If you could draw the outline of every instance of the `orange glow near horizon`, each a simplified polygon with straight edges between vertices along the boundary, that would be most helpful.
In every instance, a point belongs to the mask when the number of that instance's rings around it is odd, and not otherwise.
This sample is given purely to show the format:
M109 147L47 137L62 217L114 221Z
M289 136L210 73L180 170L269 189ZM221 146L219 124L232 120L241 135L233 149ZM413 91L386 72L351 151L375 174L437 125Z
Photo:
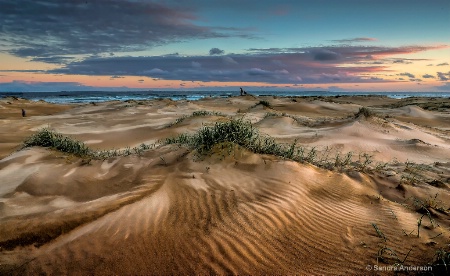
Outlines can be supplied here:
M420 52L414 51L386 57L382 55L375 57L372 62L380 61L384 64L340 64L344 71L346 67L354 68L363 67L366 72L358 75L368 82L353 83L320 83L312 84L292 83L278 84L259 82L227 82L213 81L209 82L197 81L166 80L140 76L122 76L124 77L51 74L45 73L45 71L60 68L62 65L57 65L31 61L5 54L0 54L0 84L18 82L31 83L71 83L83 87L87 86L92 88L107 89L175 89L203 89L207 88L218 89L240 87L274 89L325 90L356 91L439 91L439 87L448 83L438 77L438 71L450 75L450 65L444 65L449 63L450 48L441 46L427 51ZM369 82L373 78L374 82Z
M81 86L108 88L138 89L172 89L177 90L203 88L217 88L230 87L231 90L235 87L247 87L248 90L262 88L302 90L331 90L336 89L344 91L412 91L427 91L434 87L442 86L442 83L434 79L417 82L410 81L406 79L403 82L398 80L399 77L393 74L392 81L386 82L360 83L333 83L311 84L300 84L296 85L290 84L255 83L251 82L212 82L190 81L166 80L155 80L151 78L145 77L127 76L115 79L110 76L61 75L54 75L35 73L7 73L2 75L0 81L6 83L20 80L22 82L30 84L43 82L48 83L77 83Z

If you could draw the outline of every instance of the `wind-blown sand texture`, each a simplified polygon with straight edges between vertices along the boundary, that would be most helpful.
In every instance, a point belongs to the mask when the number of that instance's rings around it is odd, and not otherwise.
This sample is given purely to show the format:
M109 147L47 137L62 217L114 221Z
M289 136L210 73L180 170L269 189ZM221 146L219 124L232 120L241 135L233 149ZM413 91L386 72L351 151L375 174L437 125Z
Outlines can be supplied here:
M9 98L0 99L0 274L185 274L302 274L349 275L377 273L366 269L367 265L390 265L404 260L404 265L424 265L434 263L438 249L450 252L450 99L411 98L400 100L383 97L299 97L293 98L249 97L207 98L197 101L174 101L168 100L113 102L79 105L59 105ZM296 142L308 149L317 148L317 164L333 161L337 154L353 153L353 163L365 153L371 156L369 167L323 168L270 155L256 154L237 146L229 150L217 148L210 154L200 156L193 150L181 145L160 145L143 153L100 160L88 160L47 148L37 147L20 149L25 138L42 128L49 127L60 133L82 141L94 149L122 149L152 143L184 133L194 133L200 128L233 117L251 121L255 128L283 143ZM368 107L376 116L355 115L362 106ZM203 116L190 116L193 112L204 110L219 113ZM379 250L385 247L393 250L400 259ZM21 108L27 109L27 117L21 118ZM260 101L267 101L270 105L265 107Z

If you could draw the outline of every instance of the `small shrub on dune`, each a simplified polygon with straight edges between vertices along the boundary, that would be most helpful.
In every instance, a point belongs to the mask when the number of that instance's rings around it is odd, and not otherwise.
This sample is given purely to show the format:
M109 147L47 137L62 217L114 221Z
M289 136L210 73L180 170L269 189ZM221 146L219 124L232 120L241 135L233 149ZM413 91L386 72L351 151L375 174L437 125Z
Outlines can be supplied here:
M369 109L365 107L361 107L357 113L355 113L355 118L357 118L361 116L363 116L367 118L369 118L375 115L374 114L370 109Z

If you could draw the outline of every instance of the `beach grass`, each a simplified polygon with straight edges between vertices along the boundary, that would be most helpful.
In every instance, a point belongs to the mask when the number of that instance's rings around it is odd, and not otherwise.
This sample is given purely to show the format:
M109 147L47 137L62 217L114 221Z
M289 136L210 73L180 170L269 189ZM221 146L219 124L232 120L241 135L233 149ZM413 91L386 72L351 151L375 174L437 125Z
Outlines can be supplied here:
M29 147L38 146L55 149L59 151L75 155L81 157L86 157L92 155L92 150L84 143L75 139L65 136L53 130L48 128L44 128L35 133L26 139L23 144L23 148Z
M354 117L357 118L361 116L364 116L365 118L369 118L375 115L373 111L366 107L362 107L357 111L359 112L355 113Z
M170 137L158 142L159 145L177 144L186 146L196 151L200 155L206 155L210 153L214 146L221 144L237 145L250 151L257 154L267 154L272 155L302 163L306 162L325 169L332 170L337 169L340 171L351 168L361 171L365 171L372 162L372 156L367 154L359 154L359 160L351 163L353 154L352 152L342 155L340 152L336 153L334 158L330 156L330 148L327 147L321 156L315 147L307 148L299 144L295 141L289 144L278 143L274 138L262 133L249 122L242 119L231 119L227 121L217 122L214 125L204 126L193 134L183 133L175 137ZM96 160L104 160L110 158L121 156L127 156L135 154L142 155L145 151L156 147L158 144L142 144L134 148L127 147L123 149L95 150L88 147L85 143L57 132L48 128L43 128L38 131L26 139L23 143L22 148L37 146L49 148L62 152L83 158L90 158ZM190 116L195 116L218 115L215 113L211 113L206 111L196 113Z
M200 156L210 154L213 147L219 144L237 145L257 154L267 154L302 163L309 163L325 169L342 171L353 170L368 172L372 170L373 156L366 153L360 153L355 161L353 152L344 153L338 152L333 153L331 148L327 147L323 150L319 150L315 147L309 148L299 144L295 141L291 143L279 143L272 137L259 131L252 123L241 118L237 119L232 118L226 121L217 122L212 125L204 125L193 134L183 133L174 137L169 137L152 144L142 144L134 148L127 147L123 149L96 150L88 147L85 143L57 132L48 128L41 129L26 139L23 143L22 148L37 146L45 147L76 156L96 160L103 160L114 157L134 155L141 155L146 151L161 145L176 144L185 146L197 152ZM187 117L215 115L226 116L222 114L206 111L198 111Z
M145 151L154 147L155 145L142 144L134 148L127 147L122 150L115 149L105 150L94 150L88 147L85 143L71 137L66 136L49 128L43 128L34 133L23 142L21 149L31 147L38 146L52 149L79 157L83 158L100 159L106 159L119 156L128 156L134 154L140 155Z
M323 163L317 159L317 152L316 148L307 149L303 146L299 146L296 141L290 144L282 144L275 141L275 139L267 135L263 134L248 121L241 119L233 119L223 122L217 122L211 126L204 126L195 133L191 135L187 134L182 134L176 137L167 138L163 143L166 144L183 144L195 150L200 154L209 154L211 150L215 145L223 143L229 143L240 146L254 153L261 154L268 154L299 162L306 162L323 167Z
M178 118L173 122L172 122L165 126L168 128L181 123L187 119L190 118L194 117L209 116L221 116L225 117L228 116L222 113L213 111L199 110L200 111L195 111L190 115L184 115Z

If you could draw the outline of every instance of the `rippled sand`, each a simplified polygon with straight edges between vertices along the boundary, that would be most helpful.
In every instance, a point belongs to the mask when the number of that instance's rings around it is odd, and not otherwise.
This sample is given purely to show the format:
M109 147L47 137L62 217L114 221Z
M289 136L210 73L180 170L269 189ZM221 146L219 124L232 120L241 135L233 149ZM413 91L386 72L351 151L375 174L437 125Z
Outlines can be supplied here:
M377 254L383 246L393 249L401 260L409 253L405 265L423 265L432 261L437 249L448 247L450 240L450 109L439 105L450 99L419 99L397 100L381 97L300 98L247 97L209 98L198 101L173 101L169 100L114 102L97 104L61 106L46 103L7 98L0 100L0 230L0 272L15 274L222 274L367 274L366 266L377 264ZM61 133L86 142L91 148L106 149L131 147L184 133L193 133L203 125L227 119L218 115L191 117L171 126L176 119L200 110L216 111L229 116L250 120L260 131L273 137L281 143L297 142L319 151L318 158L324 158L328 145L330 157L339 152L367 153L373 156L373 163L389 162L385 168L368 172L328 170L267 155L258 155L238 147L229 152L216 149L212 155L199 157L194 151L175 145L162 146L147 151L141 156L134 155L103 160L85 160L59 152L38 147L18 150L23 139L42 127L50 127ZM423 212L412 207L414 198L434 200L435 204L427 207L434 223L425 215L417 238L417 223ZM428 165L416 182L408 184L403 176L408 176L405 161ZM354 116L361 106L367 106L378 115L374 117ZM395 263L394 257L385 253L385 265ZM270 102L270 107L256 105L261 99ZM26 108L28 116L22 119L20 109ZM374 225L379 229L386 239L381 238ZM281 116L266 116L274 112Z

